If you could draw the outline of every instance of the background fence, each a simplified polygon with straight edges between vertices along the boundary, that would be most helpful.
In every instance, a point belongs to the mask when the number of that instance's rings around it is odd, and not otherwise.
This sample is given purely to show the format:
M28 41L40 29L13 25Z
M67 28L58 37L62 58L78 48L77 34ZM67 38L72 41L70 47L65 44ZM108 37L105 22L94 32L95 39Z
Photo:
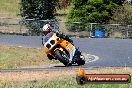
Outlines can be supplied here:
M60 21L52 20L43 20L27 19L20 19L4 18L0 18L0 33L3 34L8 34L25 35L41 35L42 33L42 29L43 25L47 23L51 23L53 25L53 29L55 30L59 30L58 29L64 33L70 35L70 36L87 37L96 37L95 33L97 29L98 30L102 30L105 31L105 36L102 37L123 38L132 38L132 25L128 25L114 24L104 24L92 23L84 24L80 22L71 22L69 23Z

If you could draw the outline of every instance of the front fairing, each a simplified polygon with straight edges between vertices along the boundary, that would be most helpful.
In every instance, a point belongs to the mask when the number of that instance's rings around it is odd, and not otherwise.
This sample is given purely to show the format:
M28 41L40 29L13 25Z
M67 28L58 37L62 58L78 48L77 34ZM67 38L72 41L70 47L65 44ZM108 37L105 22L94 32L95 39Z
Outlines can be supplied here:
M53 51L52 49L57 45L58 41L57 42L58 36L57 38L56 33L50 33L49 35L45 36L45 39L44 50L47 54Z

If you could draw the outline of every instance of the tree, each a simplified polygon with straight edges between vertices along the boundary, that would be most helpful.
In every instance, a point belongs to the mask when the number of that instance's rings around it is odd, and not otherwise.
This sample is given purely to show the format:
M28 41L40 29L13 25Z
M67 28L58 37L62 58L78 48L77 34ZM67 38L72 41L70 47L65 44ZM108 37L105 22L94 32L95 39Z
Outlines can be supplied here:
M71 1L72 0L57 0L57 8L60 9L65 9L70 5Z
M40 20L53 19L54 17L55 8L56 4L56 0L21 0L21 7L20 12L21 10L21 16L27 19L39 19Z
M30 35L40 35L40 34L42 30L40 30L44 24L44 22L39 20L45 20L49 19L50 20L55 18L55 8L57 4L57 0L21 0L21 7L20 12L21 10L21 15L24 19L21 23L25 25L29 30L30 31L28 31ZM28 19L34 19L32 20L26 20Z
M124 4L123 7L118 7L118 10L117 8L114 12L113 10L114 13L112 17L111 23L122 24L131 25L132 23L132 5L130 5Z
M67 21L70 22L77 21L85 23L108 23L111 18L111 17L113 14L112 10L117 8L115 7L119 7L117 6L122 5L123 1L121 0L72 0L73 5L71 11L69 12Z

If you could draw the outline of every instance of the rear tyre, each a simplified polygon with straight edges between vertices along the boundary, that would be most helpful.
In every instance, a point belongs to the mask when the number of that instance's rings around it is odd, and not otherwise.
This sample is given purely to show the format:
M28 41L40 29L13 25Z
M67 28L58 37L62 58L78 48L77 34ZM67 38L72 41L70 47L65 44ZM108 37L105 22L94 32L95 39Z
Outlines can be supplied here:
M66 66L69 66L70 65L68 59L63 57L63 55L62 57L63 52L59 50L56 50L55 52L56 58Z

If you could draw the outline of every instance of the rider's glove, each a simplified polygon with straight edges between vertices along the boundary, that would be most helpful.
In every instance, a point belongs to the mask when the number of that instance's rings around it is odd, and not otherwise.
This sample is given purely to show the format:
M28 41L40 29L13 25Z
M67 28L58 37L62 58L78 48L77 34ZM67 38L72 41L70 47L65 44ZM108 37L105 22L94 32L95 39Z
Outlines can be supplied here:
M64 38L64 37L63 33L56 33L59 38Z

